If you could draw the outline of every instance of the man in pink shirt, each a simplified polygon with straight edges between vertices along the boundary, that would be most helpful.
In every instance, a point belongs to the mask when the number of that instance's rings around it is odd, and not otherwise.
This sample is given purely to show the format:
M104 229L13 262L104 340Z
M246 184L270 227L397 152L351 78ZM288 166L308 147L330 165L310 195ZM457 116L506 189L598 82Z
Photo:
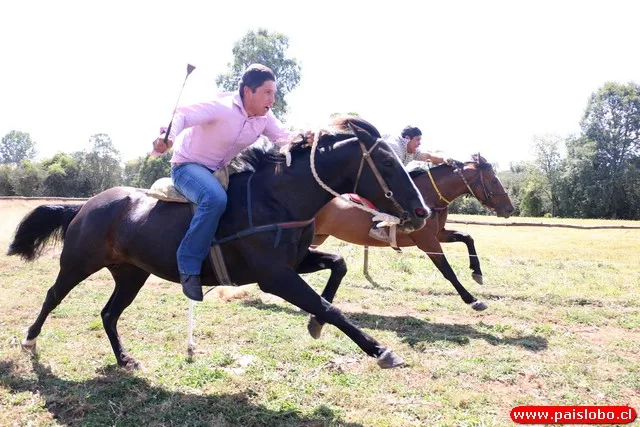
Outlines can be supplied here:
M271 69L261 64L253 64L246 69L240 82L239 92L220 93L213 101L177 108L168 137L168 148L164 141L164 133L154 143L154 153L163 153L176 142L172 160L171 177L176 188L189 200L199 206L177 251L178 265L183 292L190 299L199 301L203 299L200 278L201 266L208 253L220 220L226 208L227 194L212 172L228 165L235 156L263 135L280 146L287 144L295 135L288 132L271 110L275 101L276 77Z

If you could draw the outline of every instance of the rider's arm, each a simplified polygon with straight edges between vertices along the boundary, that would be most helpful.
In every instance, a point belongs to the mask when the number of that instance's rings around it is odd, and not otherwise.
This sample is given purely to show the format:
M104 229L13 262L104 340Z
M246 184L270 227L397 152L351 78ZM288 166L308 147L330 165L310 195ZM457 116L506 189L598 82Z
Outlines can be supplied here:
M293 133L287 130L280 120L274 115L272 111L267 112L267 123L262 134L277 145L281 147L289 143L292 139L298 135L298 133Z
M416 159L420 161L429 162L430 162L435 165L440 164L445 162L445 159L427 152L421 152L417 154Z
M182 107L177 109L173 119L171 129L169 135L169 140L174 141L176 137L183 129L198 125L201 125L213 121L216 117L218 104L213 102L205 102Z
M160 135L153 143L153 150L150 156L155 157L161 155L171 148L176 137L183 129L197 125L206 123L214 120L217 115L216 109L218 104L211 102L206 102L178 108L175 113L171 125L170 132L165 142L167 128L160 128Z

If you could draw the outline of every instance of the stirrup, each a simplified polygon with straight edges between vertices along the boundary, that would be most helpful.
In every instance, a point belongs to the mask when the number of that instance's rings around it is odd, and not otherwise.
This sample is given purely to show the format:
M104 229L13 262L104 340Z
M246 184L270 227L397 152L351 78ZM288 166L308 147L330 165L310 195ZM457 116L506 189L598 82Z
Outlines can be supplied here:
M388 233L388 228L386 227L380 228L376 228L375 224L374 227L369 230L369 236L377 240L382 241L386 243L391 243L391 239Z

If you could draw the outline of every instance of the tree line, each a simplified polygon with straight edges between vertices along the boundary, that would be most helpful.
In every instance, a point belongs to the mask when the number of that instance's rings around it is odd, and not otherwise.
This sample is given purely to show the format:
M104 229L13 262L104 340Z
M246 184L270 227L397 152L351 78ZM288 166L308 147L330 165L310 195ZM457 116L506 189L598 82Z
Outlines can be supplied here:
M580 123L581 133L564 138L557 135L537 135L532 142L534 161L512 163L507 171L502 171L499 175L512 200L518 215L532 217L596 218L640 219L640 86L632 82L625 84L607 82L590 96ZM450 211L456 213L488 213L477 201L466 198L456 200Z
M76 197L83 198L90 197L106 189L121 185L148 188L155 180L169 175L170 165L168 155L154 158L147 155L130 160L123 164L120 152L116 149L110 137L105 134L94 134L89 139L89 149L70 153L61 152L40 161L35 161L35 144L26 132L12 131L3 138L0 147L0 196L52 197Z
M591 95L580 124L582 133L564 138L556 135L535 136L531 144L536 160L511 164L508 170L498 173L516 208L516 215L535 217L609 218L640 219L640 86L634 83L622 84L609 82ZM148 155L124 162L108 135L98 134L90 136L90 149L71 153L57 153L53 157L35 162L36 144L26 132L12 131L3 137L0 147L0 196L44 196L89 197L111 187L121 185L149 188L155 180L170 175L170 154L154 158ZM474 197L464 197L456 200L449 209L453 213L489 214Z

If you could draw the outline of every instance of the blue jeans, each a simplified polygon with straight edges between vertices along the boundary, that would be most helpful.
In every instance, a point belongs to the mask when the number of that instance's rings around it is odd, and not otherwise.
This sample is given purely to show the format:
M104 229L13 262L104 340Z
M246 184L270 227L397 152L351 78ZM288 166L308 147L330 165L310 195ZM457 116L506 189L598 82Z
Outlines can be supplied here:
M197 205L197 209L191 221L190 226L177 251L177 258L179 273L183 275L199 275L203 263L207 256L221 217L225 210L227 202L227 194L223 187L209 169L196 163L182 163L171 168L171 176L175 187L190 201Z

